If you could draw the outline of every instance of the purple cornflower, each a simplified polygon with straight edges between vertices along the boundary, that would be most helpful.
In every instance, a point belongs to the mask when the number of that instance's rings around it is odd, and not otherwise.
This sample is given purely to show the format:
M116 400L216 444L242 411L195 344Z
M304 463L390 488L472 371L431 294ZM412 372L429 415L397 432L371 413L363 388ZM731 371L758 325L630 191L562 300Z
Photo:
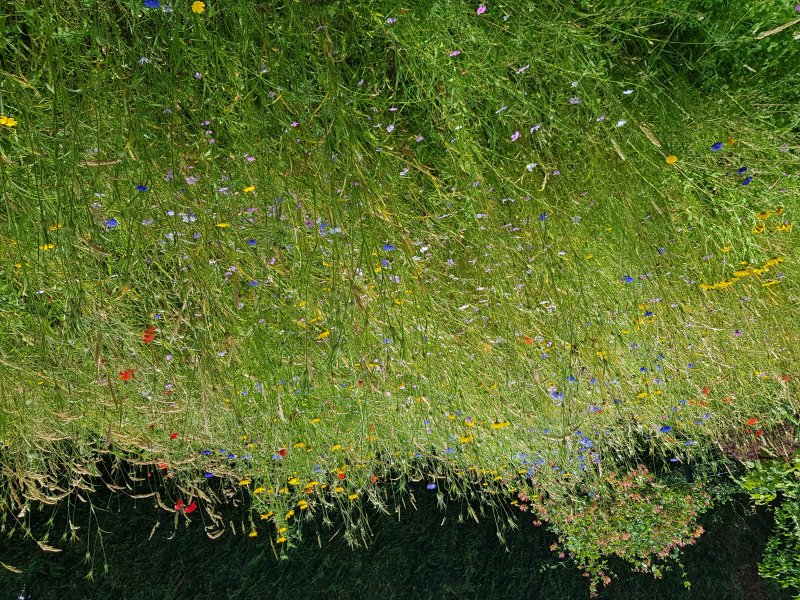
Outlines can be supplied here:
M737 170L737 174L740 175L747 171L747 167L746 166L742 166Z
M394 245L390 244L386 243L388 244L384 244L382 248L386 251L392 251L396 249L396 248Z

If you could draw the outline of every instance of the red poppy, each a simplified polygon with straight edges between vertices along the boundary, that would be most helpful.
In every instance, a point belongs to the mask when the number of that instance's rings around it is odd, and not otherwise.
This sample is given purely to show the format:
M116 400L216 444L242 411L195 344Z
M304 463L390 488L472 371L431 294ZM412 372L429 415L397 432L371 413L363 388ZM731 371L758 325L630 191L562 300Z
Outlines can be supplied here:
M152 324L142 333L142 340L145 344L149 344L154 341L156 336L155 328Z
M175 432L172 432L170 435L170 439L173 440L177 439L177 438L179 434Z
M192 501L190 504L185 507L184 512L186 514L190 514L196 510L197 509L197 505L196 501Z
M126 369L128 370L121 371L120 374L120 379L123 381L128 381L132 380L133 376L136 371L137 370L131 369Z
M184 505L184 503L182 499L179 499L177 503L176 503L174 507L176 511L179 511L183 509Z
M285 457L287 452L288 451L284 448L282 448L278 450L278 454L282 457Z
M343 472L339 472L337 475L338 479L343 480L346 478L346 474Z
M162 463L158 463L157 466L159 469L166 470L168 467L167 463L161 462Z
M703 395L708 395L710 391L710 389L711 388L703 386L702 391Z
M746 424L749 426L756 425L754 424L758 423L758 419L754 417L747 419Z
M782 381L785 382L790 382L792 379L792 377L786 374L782 375Z

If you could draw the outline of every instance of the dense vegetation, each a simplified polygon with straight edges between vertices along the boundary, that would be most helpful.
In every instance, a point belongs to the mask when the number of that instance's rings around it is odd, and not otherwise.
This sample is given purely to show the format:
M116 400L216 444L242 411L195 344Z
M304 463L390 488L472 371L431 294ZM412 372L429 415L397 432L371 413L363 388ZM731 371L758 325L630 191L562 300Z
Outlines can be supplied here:
M250 542L287 557L302 550L303 522L343 523L343 537L354 546L368 540L370 511L392 512L410 501L409 486L422 483L441 508L456 502L464 519L493 520L501 540L523 520L553 533L552 556L571 560L586 576L592 593L620 574L619 563L658 576L703 534L700 518L717 501L715 481L734 476L758 501L782 503L760 573L797 592L800 530L797 520L798 374L798 156L798 9L787 1L741 5L722 1L417 3L403 7L387 2L229 2L69 0L59 3L9 0L0 7L0 241L0 510L3 533L24 532L51 549L53 532L33 525L41 507L70 507L102 479L118 493L149 498L180 521L202 521L209 538L244 530ZM230 502L242 508L236 524L222 515Z

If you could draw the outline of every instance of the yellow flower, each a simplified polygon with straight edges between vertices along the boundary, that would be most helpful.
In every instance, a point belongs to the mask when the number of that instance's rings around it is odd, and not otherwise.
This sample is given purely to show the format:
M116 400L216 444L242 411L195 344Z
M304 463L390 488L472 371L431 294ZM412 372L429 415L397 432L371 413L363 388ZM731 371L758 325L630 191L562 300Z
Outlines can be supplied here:
M253 531L249 532L248 537L253 538L258 536L258 532L255 530L251 530Z
M348 496L348 499L352 501L356 500L358 498L358 494L353 493Z
M218 223L217 222L216 227L221 228L225 228L230 227L230 224L225 222L221 222L223 223Z
M252 192L257 188L253 185L252 185L245 187L243 190L244 193L248 193Z
M668 155L665 159L666 163L669 164L674 164L678 161L678 157L674 155Z
M316 339L319 341L323 340L329 337L330 335L330 330L326 330L319 334Z
M775 231L783 231L790 232L792 229L792 224L788 223L785 223L775 228Z
M11 117L6 116L4 115L0 115L0 126L5 126L11 128L11 127L15 127L17 125L17 121Z
M274 514L274 512L273 511L269 511L269 512L261 514L260 517L261 520L269 520Z
M288 484L294 486L299 485L300 481L299 478L295 477L291 477L288 481Z
M290 519L294 516L295 512L294 510L290 510L286 513L285 518L286 520Z
M500 429L506 427L507 427L511 424L509 422L504 420L505 421L492 423L491 428L496 429Z
M459 438L460 443L470 443L473 439L473 437L471 436L463 436Z
M63 226L63 225L59 223L55 223L55 224L49 227L50 232L51 231L55 231L62 228Z
M254 494L260 494L265 492L267 488L263 487L260 486L256 488L255 487Z
M729 252L732 248L732 246L731 245L727 245L725 246L720 248L720 250L724 253L725 253Z
M297 506L302 510L306 510L308 507L308 502L304 500L300 500Z
M283 526L279 528L278 527L277 533L280 534L281 534L287 531L287 527Z
M201 1L198 0L194 2L193 3L191 7L193 13L199 14L203 13L205 9L205 3Z
M773 213L769 210L765 210L757 214L757 218L764 220L768 219L772 214Z
M344 490L344 488L340 486L337 486L334 490L335 493L342 493Z
M763 233L765 228L763 223L757 223L755 227L753 229L753 233L758 234Z
M782 215L784 211L784 207L779 207L775 209L774 213L777 217L778 216Z
M320 418L314 418L312 419L311 419L310 423L315 424L322 422Z
M276 538L276 542L280 544L281 543L285 543L287 540L287 538L283 536Z
M48 244L44 244L39 247L42 250L47 251L52 249L56 246L55 245L51 243L46 243Z
M250 484L252 480L248 479L243 479L239 481L239 485L241 486L245 486Z

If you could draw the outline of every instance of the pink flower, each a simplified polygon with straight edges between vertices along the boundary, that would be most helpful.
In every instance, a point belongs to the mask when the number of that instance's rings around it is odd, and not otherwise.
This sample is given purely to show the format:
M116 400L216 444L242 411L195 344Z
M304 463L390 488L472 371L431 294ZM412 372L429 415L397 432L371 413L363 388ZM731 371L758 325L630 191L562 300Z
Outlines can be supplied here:
M449 57L454 57L458 56L461 52L458 50L453 50L455 51L451 51L449 55L451 56Z
M479 15L483 14L486 12L487 8L485 5L480 5L477 9L476 13Z
M511 141L513 142L517 140L520 136L520 132L519 131L515 131L515 132L511 137Z

